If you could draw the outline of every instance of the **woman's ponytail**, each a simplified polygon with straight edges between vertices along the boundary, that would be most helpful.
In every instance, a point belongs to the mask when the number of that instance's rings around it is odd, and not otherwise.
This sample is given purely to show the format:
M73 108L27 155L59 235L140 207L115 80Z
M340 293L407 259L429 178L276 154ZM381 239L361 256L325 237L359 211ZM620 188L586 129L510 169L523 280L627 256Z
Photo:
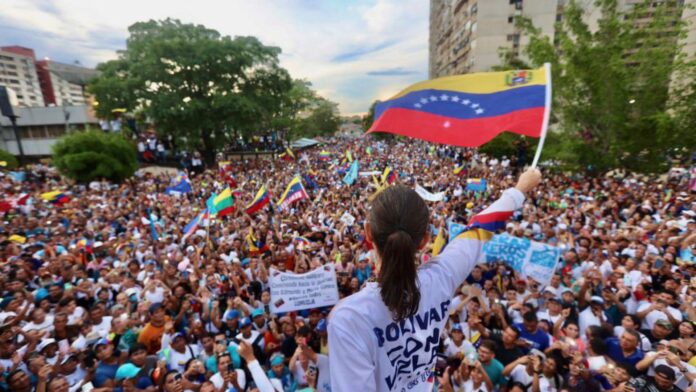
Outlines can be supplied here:
M382 300L392 313L394 320L400 320L415 314L419 307L421 295L418 284L417 276L416 253L426 234L429 218L428 209L423 200L412 189L398 185L387 188L377 196L373 202L369 218L370 230L381 259L381 265L378 277Z

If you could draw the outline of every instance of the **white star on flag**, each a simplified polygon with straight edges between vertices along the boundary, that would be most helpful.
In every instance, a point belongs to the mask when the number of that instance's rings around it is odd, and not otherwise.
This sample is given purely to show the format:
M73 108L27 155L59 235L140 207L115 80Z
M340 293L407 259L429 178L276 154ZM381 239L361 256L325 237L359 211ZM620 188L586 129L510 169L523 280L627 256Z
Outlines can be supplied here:
M430 100L434 102L435 101L437 101L437 97L435 96L430 96Z
M446 121L443 125L444 128L449 128L451 124L450 123L449 121Z
M464 105L468 105L470 102L470 100L466 99L462 101L463 106Z
M478 103L474 103L470 106L475 109L479 107L480 105Z
M440 96L440 99L443 101L447 101L449 97L445 94L444 94Z
M457 96L453 96L451 99L452 101L456 103L457 102L459 101L459 97Z
M423 98L419 101L423 104L427 104L428 103L428 99L427 98Z
M484 109L479 109L481 108L475 110L476 115L477 114L482 114L484 111Z
M417 108L421 108L423 106L419 103L417 103L413 105L415 106L413 107Z

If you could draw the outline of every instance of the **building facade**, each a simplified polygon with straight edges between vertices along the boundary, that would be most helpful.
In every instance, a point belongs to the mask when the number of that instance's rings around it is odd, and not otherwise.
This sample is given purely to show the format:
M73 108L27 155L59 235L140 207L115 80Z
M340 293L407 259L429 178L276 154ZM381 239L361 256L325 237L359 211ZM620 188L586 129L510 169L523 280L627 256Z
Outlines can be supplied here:
M513 54L525 60L521 48L527 44L527 40L515 26L515 17L522 16L530 18L536 27L540 28L543 34L553 38L555 26L563 0L430 0L430 45L429 72L431 78L456 74L487 71L500 64L500 48L510 50Z
M27 107L36 106L44 106L45 102L35 65L35 56L33 50L19 46L7 46L5 47L0 47L0 85L4 85L11 89L17 100L18 105Z
M87 96L85 92L86 86L89 80L97 75L97 71L93 69L82 67L78 65L66 64L48 60L36 61L37 71L46 105L66 106L87 104Z
M99 129L98 121L88 106L54 106L52 107L20 107L15 109L15 113L18 117L17 122L20 138L25 155L32 157L48 156L52 154L51 148L56 141L68 131L79 130L84 130L88 128ZM9 119L0 115L0 148L5 150L15 155L19 154L17 142Z

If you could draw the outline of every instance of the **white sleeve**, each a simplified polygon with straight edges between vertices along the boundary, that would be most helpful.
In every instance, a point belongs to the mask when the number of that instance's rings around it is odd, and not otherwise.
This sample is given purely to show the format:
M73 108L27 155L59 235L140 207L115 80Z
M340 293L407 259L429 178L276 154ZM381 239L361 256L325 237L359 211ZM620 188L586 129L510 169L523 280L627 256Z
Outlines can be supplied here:
M470 236L470 239L465 236L462 238L458 238L449 243L433 265L438 265L443 269L442 274L443 279L439 283L446 285L447 292L451 293L465 280L479 260L481 256L483 245L489 238L483 238L480 236ZM498 200L479 214L480 215L488 214L495 211L513 211L521 208L525 198L524 194L515 188L511 188L506 190Z
M329 359L331 371L331 391L347 391L354 390L357 384L364 392L376 392L376 365L371 358L376 358L372 345L368 343L369 337L357 335L354 331L365 331L369 329L355 327L356 317L339 307L332 313L328 328L328 335L330 351ZM346 366L348 358L350 365Z

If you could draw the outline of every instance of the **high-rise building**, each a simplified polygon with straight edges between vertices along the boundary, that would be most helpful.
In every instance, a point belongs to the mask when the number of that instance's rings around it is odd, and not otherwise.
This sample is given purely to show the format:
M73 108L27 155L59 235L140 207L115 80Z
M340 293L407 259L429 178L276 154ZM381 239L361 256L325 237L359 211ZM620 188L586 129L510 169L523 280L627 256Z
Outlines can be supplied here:
M554 28L563 0L431 0L430 9L430 48L429 71L431 78L462 73L487 71L500 63L499 49L506 48L524 61L525 57L521 50L527 43L527 38L515 27L515 17L522 16L530 18L534 25L541 30L543 34L553 38Z
M98 75L96 70L76 65L60 63L46 59L41 61L36 61L36 66L45 102L47 106L52 105L60 106L81 105L85 105L87 101L85 93L85 88L88 81Z
M8 46L4 47L0 47L0 85L4 85L13 91L20 106L44 106L45 103L35 65L35 55L32 49L19 46Z

